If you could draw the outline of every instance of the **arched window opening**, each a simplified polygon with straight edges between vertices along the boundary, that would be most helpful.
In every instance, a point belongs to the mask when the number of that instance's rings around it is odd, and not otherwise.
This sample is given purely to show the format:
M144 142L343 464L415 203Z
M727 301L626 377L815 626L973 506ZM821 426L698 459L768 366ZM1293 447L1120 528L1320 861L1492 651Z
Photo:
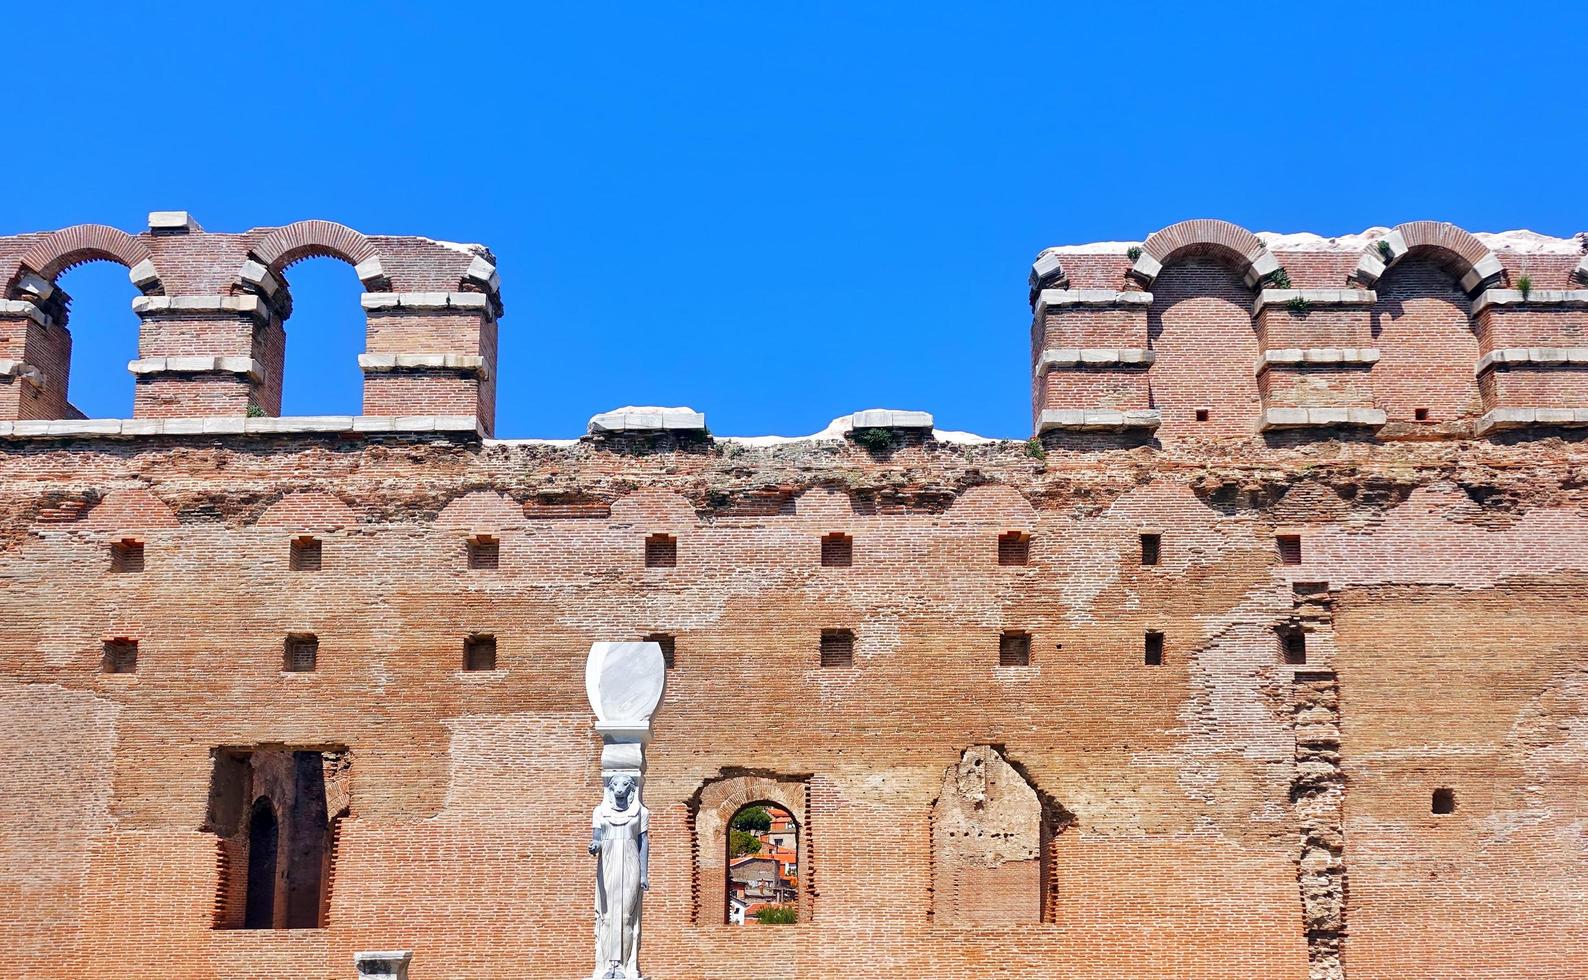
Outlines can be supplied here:
M261 797L254 804L249 818L247 879L244 924L244 929L268 929L274 927L274 917L279 839L279 828L273 805L267 797Z
M366 347L366 322L360 300L364 290L351 265L337 258L316 257L297 262L278 276L290 291L292 313L283 326L286 333L281 406L282 416L329 415L358 415L362 413L363 377L357 358Z
M132 300L141 294L129 281L126 267L104 259L71 268L57 277L50 305L65 314L65 324L57 323L45 329L46 340L36 365L45 376L46 388L39 396L47 397L48 390L58 391L61 380L66 379L65 409L57 418L132 418L134 383L128 364L139 357L140 320L132 308Z
M729 821L726 844L726 923L737 925L777 925L798 923L799 875L799 826L793 815L775 803L762 801L743 806Z

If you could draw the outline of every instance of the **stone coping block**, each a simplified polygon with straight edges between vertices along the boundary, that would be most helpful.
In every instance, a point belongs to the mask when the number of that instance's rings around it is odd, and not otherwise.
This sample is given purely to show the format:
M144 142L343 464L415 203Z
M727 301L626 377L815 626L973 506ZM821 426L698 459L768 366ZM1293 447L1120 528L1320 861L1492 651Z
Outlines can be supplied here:
M23 272L18 276L16 288L21 292L31 295L38 301L44 301L49 299L55 291L55 287L53 283L31 272Z
M1153 298L1151 292L1083 288L1079 289L1045 289L1040 291L1035 308L1036 315L1040 317L1050 308L1067 307L1149 306Z
M1043 433L1053 430L1118 430L1139 429L1151 431L1157 429L1161 423L1161 412L1157 410L1059 409L1042 410L1037 431Z
M1577 280L1588 283L1588 256L1585 256L1578 264L1573 271L1573 275Z
M249 257L244 263L239 274L241 281L256 288L268 298L273 296L281 287L281 282L265 265Z
M1518 289L1495 289L1491 288L1479 294L1472 306L1472 315L1476 316L1489 308L1513 305L1543 305L1580 307L1588 305L1588 290L1531 290L1525 295Z
M1155 362L1156 352L1145 348L1065 348L1044 350L1038 360L1035 373L1039 376L1052 369L1092 366L1148 366Z
M851 429L922 429L931 430L934 426L934 417L925 411L877 409L869 409L856 412L851 416Z
M481 256L475 255L472 259L464 274L464 278L480 283L490 293L500 292L500 276L496 266Z
M1259 373L1273 366L1322 365L1334 366L1339 365L1372 364L1380 361L1381 353L1378 348L1286 348L1263 351L1255 363L1255 372Z
M463 433L483 435L478 420L472 415L456 416L388 416L212 417L162 419L103 419L0 421L0 438L19 439L50 439L102 437L149 437L191 435L283 435L317 433Z
M626 407L595 415L589 421L587 430L590 434L628 432L652 432L673 431L705 433L706 429L705 414L686 407L663 408L659 407Z
M1349 306L1369 306L1377 302L1377 293L1372 290L1345 288L1324 288L1320 289L1261 289L1252 308L1253 315L1260 313L1265 307L1286 305L1295 300L1303 300L1310 306L1330 307Z
M255 295L245 294L233 296L219 295L201 296L140 296L132 299L132 310L139 315L194 312L211 312L249 315L262 321L268 319L270 312Z
M1127 274L1133 278L1150 286L1162 270L1162 265L1160 261L1144 251L1134 262Z
M384 292L366 292L361 295L361 306L367 310L438 310L453 309L490 312L490 297L484 293L470 292L424 292L406 293Z
M1482 356L1475 367L1475 375L1480 375L1497 364L1553 366L1575 364L1588 366L1588 347L1537 347L1533 348L1506 348L1496 349Z
M44 384L44 379L41 371L34 366L19 360L11 359L0 359L0 377L19 378L29 381L36 387L42 388Z
M264 367L259 361L247 356L216 355L212 356L186 356L143 358L133 360L128 363L128 370L137 375L150 375L170 373L227 373L245 375L256 381L264 377Z
M24 316L43 326L49 326L54 321L46 314L33 302L21 300L0 299L0 316Z
M1380 427L1386 424L1388 416L1384 410L1367 408L1316 407L1312 408L1270 408L1265 410L1261 427L1262 431L1295 428L1345 426Z
M1579 427L1588 426L1588 408L1498 408L1485 413L1476 423L1474 429L1476 435L1481 436L1489 432L1539 426Z
M358 978L374 978L374 980L407 980L409 967L414 953L410 950L398 951L362 951L354 953L354 963Z
M152 211L148 213L148 227L151 232L157 233L174 234L190 233L203 230L186 210L175 210L173 211Z
M357 357L360 367L365 373L379 373L415 370L452 370L486 376L488 371L486 359L481 355L434 353L373 354L364 352Z

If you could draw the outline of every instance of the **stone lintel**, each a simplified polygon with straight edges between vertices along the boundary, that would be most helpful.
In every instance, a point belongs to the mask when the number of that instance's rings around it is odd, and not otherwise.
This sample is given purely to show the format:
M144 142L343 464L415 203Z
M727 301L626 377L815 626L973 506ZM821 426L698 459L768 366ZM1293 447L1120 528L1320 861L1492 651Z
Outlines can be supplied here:
M490 314L490 298L482 292L454 292L423 292L407 293L385 292L367 292L361 295L361 306L367 310L445 310L449 309L478 311Z
M1540 426L1582 427L1588 425L1588 408L1498 408L1485 413L1475 424L1475 434L1481 436L1489 432Z
M1588 306L1588 289L1578 290L1530 290L1525 296L1520 290L1490 288L1477 295L1472 307L1472 315L1476 316L1492 308L1515 305L1562 306L1580 307Z
M1543 366L1576 365L1588 366L1588 347L1532 347L1528 348L1504 348L1496 349L1482 356L1475 369L1475 374L1479 375L1497 365L1520 365Z
M1146 367L1155 362L1156 352L1145 348L1062 348L1042 351L1035 371L1038 377L1054 369L1086 367Z
M144 375L200 373L225 373L245 375L256 381L263 379L264 367L260 362L248 356L212 355L143 358L129 361L128 370L137 375Z
M488 372L485 358L481 355L442 353L409 353L389 354L363 353L358 356L359 366L366 373L381 373L407 371L440 370L450 370L486 377Z
M453 416L305 416L284 418L227 416L166 419L104 419L0 421L0 438L23 439L113 437L148 437L225 434L256 435L283 435L325 433L445 433L483 435L477 418L472 415Z
M25 300L0 299L0 316L24 316L42 326L50 326L53 322L52 318L43 312L35 303Z
M186 210L168 210L166 211L152 211L148 213L148 227L151 232L158 234L184 234L203 230Z
M245 294L236 296L220 295L156 296L139 296L132 300L132 310L140 316L199 312L228 313L246 315L262 321L269 319L270 311L256 295Z
M1035 308L1036 315L1040 317L1050 308L1067 307L1087 307L1148 306L1153 301L1151 292L1087 289L1044 289L1040 291Z
M1265 431L1293 428L1348 426L1377 428L1387 423L1387 415L1385 410L1366 408L1325 407L1299 408L1265 408L1261 429Z
M1376 348L1285 348L1263 351L1255 363L1255 373L1259 374L1271 367L1280 366L1335 366L1373 364L1380 360L1381 352Z
M877 409L869 409L856 412L851 416L851 429L920 429L931 430L934 426L934 417L925 411Z
M590 434L626 432L656 432L667 431L698 432L704 433L706 429L705 415L688 408L631 408L618 409L595 415L589 421L587 430Z
M1066 409L1047 409L1042 411L1038 426L1039 433L1055 430L1096 431L1138 429L1150 431L1158 428L1161 423L1161 412L1156 410Z
M15 359L0 359L0 378L21 379L28 381L38 388L44 387L44 377L42 373L37 367Z
M1377 295L1373 290L1344 288L1326 288L1322 289L1261 289L1252 308L1253 315L1261 312L1265 307L1285 305L1296 300L1301 300L1310 306L1369 306L1377 301Z

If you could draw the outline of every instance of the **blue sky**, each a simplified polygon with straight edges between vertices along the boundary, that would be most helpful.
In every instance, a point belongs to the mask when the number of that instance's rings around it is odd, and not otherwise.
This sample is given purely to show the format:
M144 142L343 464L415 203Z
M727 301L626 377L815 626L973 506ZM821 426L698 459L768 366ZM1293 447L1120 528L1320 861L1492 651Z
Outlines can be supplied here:
M498 435L576 436L592 413L623 404L691 404L719 434L810 433L837 415L872 406L931 410L940 426L1019 438L1029 433L1026 274L1035 251L1054 243L1136 238L1185 217L1222 217L1255 230L1341 232L1429 217L1478 231L1524 227L1561 236L1588 228L1582 185L1588 146L1580 105L1588 88L1588 17L1580 3L1535 2L1513 13L1489 4L841 4L244 4L80 4L55 7L13 72L13 145L0 159L8 189L0 234L100 221L138 232L149 209L184 209L217 232L321 216L366 231L484 242L497 253L504 282ZM360 288L347 266L320 259L291 269L296 311L288 326L287 414L355 413L359 408ZM72 400L94 417L129 415L137 329L124 270L97 262L62 278L75 300Z

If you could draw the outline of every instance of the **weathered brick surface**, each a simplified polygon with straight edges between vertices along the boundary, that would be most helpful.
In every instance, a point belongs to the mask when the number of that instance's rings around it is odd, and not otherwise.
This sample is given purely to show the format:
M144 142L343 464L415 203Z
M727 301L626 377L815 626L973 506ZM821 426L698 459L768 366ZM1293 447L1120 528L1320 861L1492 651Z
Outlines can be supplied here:
M1588 676L1581 664L1588 619L1588 449L1573 430L1541 428L1485 439L1442 425L1342 439L1330 431L1259 435L1258 337L1248 288L1225 253L1180 247L1153 285L1151 395L1166 417L1159 438L1127 446L1105 433L958 446L912 436L874 453L846 440L772 446L618 438L566 446L420 435L0 440L0 911L8 976L63 978L350 978L356 949L414 949L414 978L588 976L594 876L585 847L600 767L582 677L590 642L665 633L677 638L645 787L654 844L643 963L654 977L1578 977L1588 972L1587 851ZM257 754L252 786L276 786L287 749L336 757L326 785L328 896L318 929L236 930L245 796L217 792L215 750ZM1379 279L1378 344L1398 361L1340 372L1398 418L1424 403L1471 420L1477 343L1449 270L1415 253ZM799 925L737 928L722 924L724 829L738 807L765 799L800 820ZM1298 287L1340 288L1356 255L1280 252ZM1065 255L1075 288L1120 288L1124 255ZM426 242L371 238L392 280L422 281ZM189 240L170 265L187 290L222 289ZM820 667L822 631L853 630L853 666ZM283 671L286 637L317 636L317 670ZM974 758L1004 761L986 804L959 771ZM496 638L495 670L464 671L463 644L476 633ZM1031 635L1030 666L999 667L999 637L1012 629ZM101 672L104 642L137 640L136 672ZM114 571L110 546L129 538L144 545L142 571ZM321 544L318 571L291 568L291 542L311 535ZM676 565L646 568L646 537L676 538ZM471 567L467 542L482 534L500 542L497 567ZM1103 396L1059 382L1086 372L1050 372L1037 398ZM999 535L1029 534L1029 562L1000 564ZM851 536L850 564L822 565L823 536ZM263 233L216 237L238 264ZM1159 563L1141 564L1142 533L1162 534ZM0 240L0 262L38 245L35 237ZM1163 664L1143 663L1147 632L1163 634ZM1305 663L1285 663L1285 636L1305 636ZM1283 563L1278 534L1300 537L1299 564ZM1433 790L1454 790L1454 812L1432 813ZM424 387L423 372L371 376Z

